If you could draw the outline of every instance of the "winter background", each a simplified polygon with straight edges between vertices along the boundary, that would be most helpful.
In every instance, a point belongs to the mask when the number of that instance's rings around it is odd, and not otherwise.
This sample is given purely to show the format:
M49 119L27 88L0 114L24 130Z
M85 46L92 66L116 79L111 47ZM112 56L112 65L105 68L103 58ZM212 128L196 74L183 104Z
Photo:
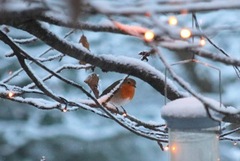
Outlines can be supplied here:
M57 110L40 110L24 104L15 103L8 100L0 99L0 161L34 161L38 160L57 161L75 160L102 161L130 161L134 160L143 161L154 161L158 160L167 161L168 152L162 151L156 142L151 141L131 133L113 121L99 116L89 111L81 110L73 111L64 113ZM220 30L209 36L215 43L233 57L238 58L240 49L239 40L239 20L240 12L237 10L221 10L208 13L197 14L198 18L203 30L225 27L232 27L232 29ZM93 54L111 54L116 56L122 55L140 59L138 53L149 49L142 41L129 36L117 34L83 31L90 44L90 49ZM157 92L149 85L139 79L135 78L137 82L136 94L132 102L126 105L125 109L132 115L147 122L164 123L161 117L160 110L164 103L164 97ZM217 99L219 98L218 85L219 80L217 72L199 65L198 67L193 69L181 65L173 68L179 73L199 92L207 96ZM218 63L214 65L221 69L222 74L223 104L239 107L239 89L240 81L237 77L232 67ZM0 41L0 81L12 74L11 73L19 68L18 64L15 57L6 58L5 54L9 53L10 48ZM233 145L232 142L220 141L220 155L221 161L240 161L240 145ZM79 90L73 89L69 89L57 80L53 79L47 84L55 91L66 94L72 99L76 99L87 98ZM103 72L97 67L95 71L101 79L100 86L101 91L113 82L124 77L124 75L111 72ZM83 81L92 71L73 71L63 73L64 75L81 84L90 91L87 86ZM39 41L29 44L20 46L33 55L39 55L49 48ZM10 27L9 35L17 39L28 38L32 36ZM179 15L178 19L181 26L191 27L192 23L191 15ZM47 67L55 68L60 64L76 64L77 61L66 56L60 63L49 62ZM183 58L179 55L165 49L162 49L163 54L168 57L170 62L176 62ZM26 84L30 81L23 72L13 80L11 84ZM164 68L158 58L154 56L147 62L164 73ZM71 30L68 29L46 24L46 26L59 35L64 35ZM87 22L104 24L107 17L95 16L86 18ZM77 31L66 39L70 41L78 41L82 31ZM204 48L214 52L213 46L207 43ZM168 15L161 15L159 18L167 21ZM50 54L56 54L57 51L52 50ZM40 70L38 74L44 76Z

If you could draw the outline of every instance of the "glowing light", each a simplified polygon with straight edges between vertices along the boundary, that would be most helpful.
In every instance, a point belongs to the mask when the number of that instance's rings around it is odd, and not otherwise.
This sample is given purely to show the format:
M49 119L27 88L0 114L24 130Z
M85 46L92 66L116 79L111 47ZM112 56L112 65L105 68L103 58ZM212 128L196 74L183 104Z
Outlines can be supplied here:
M171 151L174 151L172 152L176 151L176 146L172 146L171 149Z
M168 151L169 150L169 146L165 146L164 149L164 151Z
M63 111L61 112L67 112L67 108L65 108L61 110Z
M125 113L121 114L125 117L127 116L127 113Z
M172 26L173 26L177 25L178 21L176 17L174 16L170 16L168 20L168 24Z
M204 46L206 44L206 40L203 38L201 38L199 42L200 46Z
M185 39L190 38L192 34L190 30L185 28L183 28L182 30L181 28L180 34L181 38Z
M144 37L145 41L150 42L154 39L155 36L153 32L149 30L150 31L146 31L144 35Z
M8 95L9 98L11 98L15 95L14 94L13 92L9 92Z

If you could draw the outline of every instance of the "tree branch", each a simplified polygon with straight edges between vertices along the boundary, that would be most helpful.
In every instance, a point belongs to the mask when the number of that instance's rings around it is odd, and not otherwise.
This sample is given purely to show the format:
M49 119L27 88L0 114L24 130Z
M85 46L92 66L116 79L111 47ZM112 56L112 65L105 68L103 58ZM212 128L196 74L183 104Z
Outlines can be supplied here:
M104 25L98 24L98 25L82 22L76 22L68 21L69 17L64 16L66 15L61 15L61 18L57 17L54 15L42 15L38 17L38 20L50 23L51 24L57 25L59 26L73 28L83 30L87 30L97 32L109 32L114 33L127 34L127 33L117 28L112 24L112 26L110 25ZM66 21L63 20L67 19L66 20ZM64 17L66 18L63 18Z
M170 4L165 5L156 3L152 4L148 4L149 2L133 5L122 7L117 5L106 3L105 2L104 7L99 7L103 4L100 5L98 1L96 1L90 4L95 8L95 10L99 13L100 13L108 15L120 15L124 16L135 15L145 15L150 12L151 13L166 14L171 13L180 14L184 12L186 13L201 12L210 11L214 11L224 9L239 9L240 7L240 2L233 0L229 0L228 2L222 1L214 1L200 2L190 3L192 2L186 3L179 3L174 5Z
M240 114L238 113L234 113L234 114L230 112L226 111L216 107L209 102L201 95L197 93L184 81L179 77L178 76L172 69L165 59L158 50L156 46L153 46L154 50L158 53L159 57L175 81L187 91L203 103L205 107L206 108L210 109L216 112L224 115L222 119L222 121L234 123L239 123L240 121ZM214 119L215 120L211 115L210 118ZM208 112L207 110L206 112ZM234 118L236 119L233 119Z
M21 22L31 19L33 19L39 16L49 10L41 1L39 2L30 2L18 1L14 2L10 1L11 2L5 1L7 2L0 2L0 23L7 23L17 21L23 21Z
M112 119L125 128L136 134L152 140L155 140L161 142L167 142L165 134L162 134L163 130L158 130L159 126L150 125L146 123L142 124L144 125L139 125L145 128L145 130L143 130L137 126L142 122L136 119L131 119L134 117L129 117L129 120L124 117L125 116L120 116L112 114L109 110L105 108L92 96L84 89L80 86L73 82L64 78L57 74L52 71L33 58L13 43L4 33L0 31L0 38L7 44L11 47L18 58L21 65L26 72L29 76L35 83L39 89L43 91L46 95L57 101L57 102L64 103L67 105L74 106L79 106L84 109L84 106L80 105L77 103L68 100L62 97L59 97L49 91L36 77L33 73L25 63L25 59L28 59L32 61L59 79L67 83L79 88L89 97L95 102L97 106L101 108L106 114L106 115L103 114L98 112L97 114L99 114L106 117L106 116ZM20 98L20 101L17 97L12 100L23 103L27 103L36 107L44 109L49 109L44 106L40 105L39 106L39 102L37 103L31 99L26 100ZM54 108L56 107L62 110L61 105L57 104L58 105L50 106L50 108ZM157 129L153 130L154 126ZM90 110L92 109L88 108L86 109Z
M120 72L118 73L123 73L135 76L150 84L154 88L164 96L164 86L165 82L162 73L147 64L142 62L135 59L128 58L129 61L123 58L121 62L121 57L116 58L111 56L98 56L88 53L88 51L83 50L59 38L49 31L41 26L39 22L34 21L30 21L21 25L15 26L25 30L39 38L47 44L51 46L57 50L79 60L82 60L95 66L99 67L104 70L111 71ZM212 54L198 49L191 49L187 48L186 50L191 51L199 55L208 57L214 59L216 59L224 63L228 63L230 65L240 65L240 61L226 57L218 56ZM167 84L168 99L172 100L184 97L188 95L179 92L175 87L173 87ZM223 120L227 122L240 122L240 114L226 114ZM238 118L233 120L231 117ZM139 70L139 65L142 70ZM179 49L177 47L177 52Z
M36 21L30 21L20 25L14 25L17 27L29 32L37 37L60 52L65 54L78 60L80 60L98 67L102 69L102 70L111 71L132 75L137 77L148 83L159 92L164 95L164 78L162 73L146 63L139 60L135 59L128 58L128 62L124 57L114 57L109 55L99 56L94 55L83 49L73 45L64 40L61 39L46 29L42 27L40 23ZM174 86L167 85L168 94L168 98L171 100L186 96L180 92Z

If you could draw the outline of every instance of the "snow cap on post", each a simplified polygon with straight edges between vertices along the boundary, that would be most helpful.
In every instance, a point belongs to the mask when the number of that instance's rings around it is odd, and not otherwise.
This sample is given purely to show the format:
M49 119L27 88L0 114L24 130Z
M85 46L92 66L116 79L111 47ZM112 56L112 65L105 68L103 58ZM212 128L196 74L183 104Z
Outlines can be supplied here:
M161 110L161 114L162 118L164 118L169 128L182 129L197 129L214 127L219 125L219 121L214 120L210 118L208 113L204 105L201 101L194 97L185 97L187 98L183 98L177 99L168 103L164 106L163 106ZM205 98L208 102L216 106L220 106L220 103L217 101L209 98ZM218 117L219 117L217 113L212 111L213 110L209 110L211 116Z

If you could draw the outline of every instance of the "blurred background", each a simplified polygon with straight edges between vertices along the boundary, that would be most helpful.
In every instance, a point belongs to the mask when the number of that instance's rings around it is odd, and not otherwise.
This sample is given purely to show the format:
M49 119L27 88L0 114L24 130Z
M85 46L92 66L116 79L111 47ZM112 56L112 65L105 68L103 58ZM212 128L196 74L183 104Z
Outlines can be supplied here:
M160 149L157 143L133 134L120 126L112 120L101 117L91 112L80 109L80 110L63 113L57 110L40 110L24 104L15 103L8 100L0 99L0 161L45 161L63 161L70 160L81 161L85 160L92 161L130 161L134 160L143 161L153 161L160 160L167 161L168 154ZM80 37L84 33L90 44L90 49L93 54L105 54L122 55L135 58L140 59L139 52L146 51L150 49L141 41L129 36L123 36L119 34L88 32L89 31L77 31L66 39L69 41L78 42ZM125 106L128 113L144 121L159 124L164 123L160 114L160 110L164 103L164 97L152 88L151 86L135 77L137 84L137 91L133 101ZM201 65L195 64L188 64L172 67L197 91L212 98L219 99L219 90L218 86L219 80L217 72ZM239 81L233 68L222 64L200 59L201 61L210 63L222 70L222 90L223 104L238 107L239 101ZM231 24L234 26L240 26L238 20L240 12L236 11L215 11L217 12L198 14L199 21L203 29L212 28ZM239 30L222 30L210 36L213 41L230 55L238 59L240 50L239 39L240 34ZM6 58L5 54L12 50L0 41L0 81L12 74L15 70L19 69L19 65L15 57ZM56 79L52 79L46 83L55 92L65 95L74 100L86 98L79 90L67 86ZM234 145L230 142L221 141L220 146L221 161L240 161L240 152L239 145ZM110 72L104 72L97 68L93 71L98 74L100 78L100 91L104 90L106 87L115 81L124 77L124 75ZM61 74L77 82L90 91L84 80L93 72L90 70L68 70ZM49 48L40 41L36 41L33 43L20 46L32 55L39 55ZM187 59L189 55L182 53L174 53L165 49L160 50L169 58L169 62L175 62L181 60ZM52 69L64 64L78 64L77 60L72 59L68 57L64 57L61 61L50 62L45 64ZM22 86L31 82L23 72L10 82L10 84ZM9 27L9 35L17 39L30 38L28 34ZM152 56L147 63L148 63L164 73L164 68L157 56ZM48 26L50 30L63 37L70 29L53 26ZM178 17L180 25L185 26L191 26L191 16L187 15L183 15ZM87 21L97 23L104 21L106 17L93 17L88 17ZM45 75L45 73L33 65L32 67L40 77ZM207 43L205 48L213 52L217 51L211 45ZM48 55L54 55L57 51L51 50ZM161 18L167 19L168 15L162 15Z

